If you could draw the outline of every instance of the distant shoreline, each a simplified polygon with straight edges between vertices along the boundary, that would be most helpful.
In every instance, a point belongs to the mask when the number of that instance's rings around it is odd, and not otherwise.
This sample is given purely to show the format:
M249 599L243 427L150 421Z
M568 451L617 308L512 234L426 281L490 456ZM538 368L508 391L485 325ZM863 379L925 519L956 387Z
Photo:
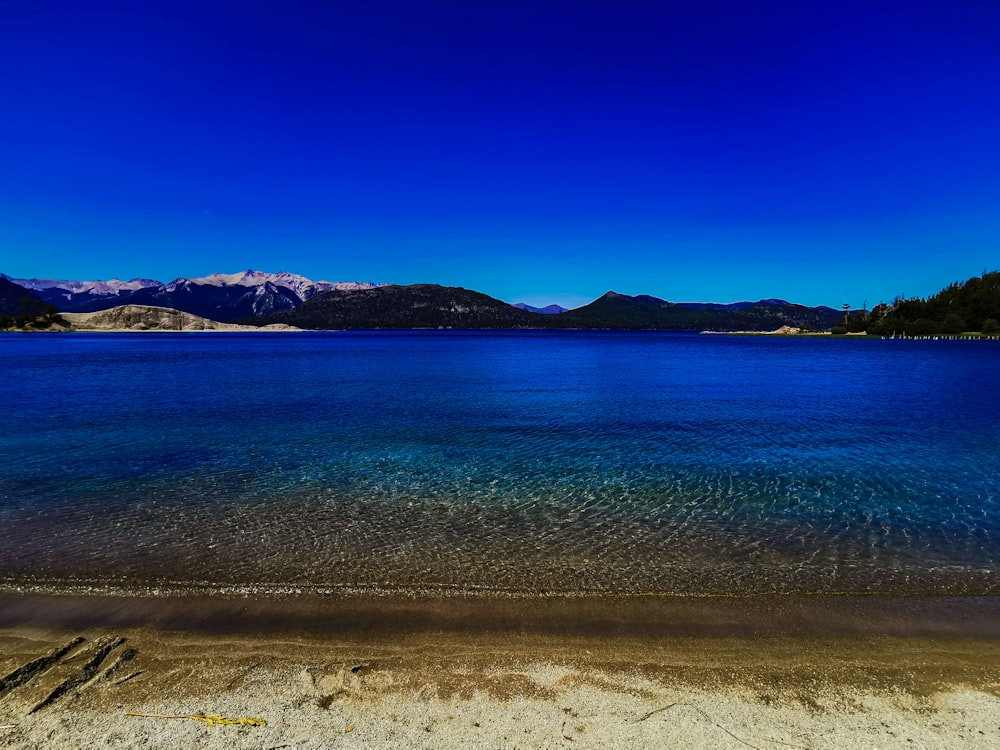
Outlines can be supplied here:
M44 325L36 322L20 328L6 328L2 332L21 333L76 333L219 332L274 332L372 330L402 331L409 330L525 331L635 331L690 333L709 335L787 337L816 337L923 340L996 339L1000 337L971 332L959 334L937 334L917 336L874 335L863 332L835 333L827 330L816 331L785 325L773 330L763 331L741 330L713 330L624 327L605 328L508 326L492 327L415 326L366 328L349 327L341 328L303 328L282 323L260 325L221 322L171 308L140 305L123 305L105 310L88 313L62 313L40 319Z
M777 331L719 331L688 329L622 328L500 328L420 327L390 328L300 328L278 324L255 326L236 324L218 324L218 327L195 328L93 328L52 326L48 328L15 329L0 329L0 334L218 334L245 333L312 333L445 332L515 333L521 332L560 333L614 332L643 334L653 333L794 339L866 340L935 341L1000 341L1000 336L972 332L960 334L940 334L916 336L868 334L863 332L843 334L833 334L829 331L817 331L793 333Z
M830 331L807 331L786 327L770 331L717 331L703 330L698 333L705 335L754 336L789 338L802 338L827 337L833 339L903 340L907 341L978 340L995 340L1000 341L1000 336L971 332L966 332L959 334L933 334L914 336L899 334L901 335L870 334L866 332L852 332L841 334L834 334Z

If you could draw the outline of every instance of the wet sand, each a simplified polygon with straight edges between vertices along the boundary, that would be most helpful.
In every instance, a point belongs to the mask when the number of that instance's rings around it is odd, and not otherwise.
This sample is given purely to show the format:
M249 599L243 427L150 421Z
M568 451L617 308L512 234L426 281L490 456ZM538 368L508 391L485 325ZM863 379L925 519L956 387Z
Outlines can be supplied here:
M824 597L729 599L522 599L442 597L349 597L260 601L252 598L29 596L8 593L0 596L0 722L0 745L12 747L499 747L992 747L1000 746L1000 639L996 638L997 606L993 599ZM236 725L208 726L200 720L127 716L127 712L176 716L203 715L264 719L268 726ZM37 662L78 637L85 639L40 669ZM48 705L31 712L67 685Z
M1000 639L1000 596L873 596L841 595L703 596L624 595L620 596L557 596L438 594L384 590L376 593L272 596L200 594L144 595L140 592L100 593L92 589L54 594L29 592L10 587L0 590L0 628L28 625L69 629L147 627L215 633L290 633L306 635L403 633L447 630L465 633L508 632L605 637L634 636L884 636Z

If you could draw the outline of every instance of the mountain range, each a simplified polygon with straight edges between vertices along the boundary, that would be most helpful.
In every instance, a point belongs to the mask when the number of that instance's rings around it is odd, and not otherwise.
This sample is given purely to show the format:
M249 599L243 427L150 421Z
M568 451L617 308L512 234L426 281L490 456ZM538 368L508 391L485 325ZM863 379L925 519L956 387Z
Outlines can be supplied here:
M760 331L773 330L782 326L801 327L806 326L815 330L823 330L835 325L844 314L832 308L823 306L811 308L775 299L727 304L705 303L673 303L648 295L630 296L610 291L587 305L556 316L564 322L563 327L583 328L742 331Z
M96 312L126 305L174 309L216 321L260 325L281 323L304 328L338 329L413 328L524 328L702 330L772 330L785 325L823 330L839 323L843 313L828 307L807 307L776 299L730 303L673 303L648 295L629 296L611 291L585 306L570 310L554 305L539 308L520 303L515 306L476 291L430 284L380 285L368 282L318 282L289 272L269 273L251 270L233 274L214 274L197 278L182 277L167 283L146 279L98 281L78 281L43 279L12 279L0 273L0 307L16 315L20 298L26 295L57 308L61 312Z
M552 304L542 307L537 307L529 305L525 303L516 303L512 306L530 312L542 314L559 314L567 311L568 309L556 304Z
M759 331L773 330L785 325L796 327L808 326L817 330L829 328L841 319L843 313L828 307L809 308L774 299L728 305L704 304L677 304L647 295L631 296L609 292L586 306L559 313L543 314L511 305L481 293L456 287L420 284L407 286L390 285L356 290L337 290L315 295L297 308L242 321L246 323L283 323L302 328L340 329L401 328L508 328L706 330L736 330Z
M301 328L344 329L403 328L469 328L504 329L548 327L545 322L554 317L526 311L481 293L460 288L426 284L405 285L388 285L365 289L328 291L306 300L298 309L281 311L273 314L243 321L247 323L284 323Z
M307 298L330 290L369 288L377 285L366 282L341 282L313 281L303 276L285 272L271 273L249 270L233 274L217 274L196 278L181 277L168 283L147 279L96 281L77 281L46 279L13 279L0 273L0 278L30 290L46 303L54 304L61 312L95 312L123 305L135 305L171 308L214 320L228 322L299 307Z

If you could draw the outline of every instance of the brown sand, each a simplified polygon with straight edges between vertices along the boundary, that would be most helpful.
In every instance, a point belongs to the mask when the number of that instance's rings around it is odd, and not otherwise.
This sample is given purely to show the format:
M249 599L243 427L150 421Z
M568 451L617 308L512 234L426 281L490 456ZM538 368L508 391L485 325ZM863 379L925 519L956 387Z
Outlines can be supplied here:
M947 613L961 615L975 630L977 612L991 616L993 601L897 601L893 604L845 599L787 606L779 614L795 626L762 631L754 615L775 609L758 602L492 602L455 600L380 601L362 598L325 604L327 621L318 602L271 602L291 616L282 623L260 602L228 602L217 608L189 601L139 602L131 608L100 599L8 596L0 597L0 736L0 747L202 747L206 748L451 747L905 748L1000 747L1000 640L986 635L967 636L948 624ZM128 711L166 715L216 715L265 719L268 726L209 725L197 720L126 716ZM16 672L80 636L86 639L31 677ZM893 621L911 634L885 634ZM300 615L311 608L316 618L301 626ZM62 685L70 688L34 713ZM160 627L135 626L144 616ZM178 625L186 612L194 630ZM94 678L81 682L89 662ZM700 617L706 634L693 634Z

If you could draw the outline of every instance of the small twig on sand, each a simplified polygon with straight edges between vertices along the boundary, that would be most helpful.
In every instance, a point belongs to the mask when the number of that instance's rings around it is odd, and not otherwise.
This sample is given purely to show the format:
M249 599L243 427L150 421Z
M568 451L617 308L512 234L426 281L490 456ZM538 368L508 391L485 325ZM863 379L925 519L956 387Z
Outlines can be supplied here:
M761 749L733 733L728 729L716 721L704 711L698 707L688 703L675 703L669 705L650 712L634 722L637 723L643 721L658 713L669 709L676 706L684 706L692 708L696 711L708 721L734 739L742 744L755 750L761 750ZM782 741L766 738L751 738L756 740L804 750L809 750L807 747L788 743Z
M18 725L14 724L10 724L8 725L0 725L0 730L4 730L17 728Z
M574 741L573 738L565 734L565 730L566 722L564 721L562 725L561 731L562 733L563 739L570 741Z
M189 717L186 715L166 715L142 713L127 711L125 716L131 716L148 718L169 719L182 719Z
M219 715L190 714L186 715L168 715L152 714L127 711L126 716L162 719L189 719L201 721L205 723L209 726L224 725L232 725L267 726L266 720L258 718L229 718Z
M667 710L678 704L678 703L673 703L668 705L654 710L646 714L634 722L638 723L646 720L656 714Z

